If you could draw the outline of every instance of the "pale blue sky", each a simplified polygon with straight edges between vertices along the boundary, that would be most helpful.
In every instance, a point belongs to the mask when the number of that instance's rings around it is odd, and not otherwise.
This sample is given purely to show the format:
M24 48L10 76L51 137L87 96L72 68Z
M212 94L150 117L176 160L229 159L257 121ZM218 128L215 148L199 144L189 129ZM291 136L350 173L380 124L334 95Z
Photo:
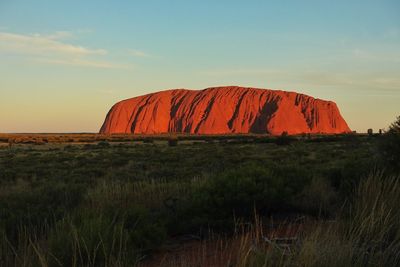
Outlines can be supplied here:
M201 89L221 85L235 85L288 90L304 93L316 97L335 101L352 129L363 132L368 128L384 128L400 114L400 1L394 1L233 1L177 1L173 0L155 1L44 1L0 0L0 132L97 132L109 108L118 100L169 88Z

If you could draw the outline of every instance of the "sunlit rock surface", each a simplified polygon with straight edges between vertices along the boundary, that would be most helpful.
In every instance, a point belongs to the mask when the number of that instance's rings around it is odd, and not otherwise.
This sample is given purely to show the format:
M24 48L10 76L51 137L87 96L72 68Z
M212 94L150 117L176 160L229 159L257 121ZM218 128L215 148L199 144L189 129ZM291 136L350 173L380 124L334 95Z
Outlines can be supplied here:
M181 133L205 134L256 133L268 133L274 135L279 135L286 130L289 134L312 133L325 133L329 134L349 132L351 131L346 122L341 115L335 102L318 99L302 94L277 90L236 87L225 87L209 88L202 90L177 89L158 92L136 97L118 102L109 111L99 133L120 133L155 134L172 132Z

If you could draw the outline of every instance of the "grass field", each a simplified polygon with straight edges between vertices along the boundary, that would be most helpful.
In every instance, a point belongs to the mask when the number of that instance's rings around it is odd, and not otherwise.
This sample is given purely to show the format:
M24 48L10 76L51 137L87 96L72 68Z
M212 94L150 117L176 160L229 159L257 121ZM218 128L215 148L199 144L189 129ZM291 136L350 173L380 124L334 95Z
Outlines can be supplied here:
M4 135L0 136L0 206L0 266L335 266L397 266L400 262L400 191L398 166L387 163L382 147L383 135L357 135L277 137L249 135L215 136L195 136L177 135L153 136L76 134L54 135L49 134L27 135Z

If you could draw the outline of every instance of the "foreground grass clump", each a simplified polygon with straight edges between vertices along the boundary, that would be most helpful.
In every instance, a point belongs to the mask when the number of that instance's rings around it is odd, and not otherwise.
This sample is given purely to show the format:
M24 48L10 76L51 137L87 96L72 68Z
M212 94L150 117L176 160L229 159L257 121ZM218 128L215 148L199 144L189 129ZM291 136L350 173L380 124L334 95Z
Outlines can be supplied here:
M196 264L202 263L206 266L245 266L253 267L270 266L330 266L334 267L349 266L400 266L400 176L387 176L380 173L373 173L361 182L355 191L355 195L348 207L348 213L340 213L332 220L314 220L303 223L299 229L295 223L283 225L284 237L280 236L280 228L273 231L266 231L267 222L263 223L257 216L251 225L242 226L231 238L218 238L211 242L204 242L194 249L189 249L171 257L166 257L159 266L197 266ZM290 229L296 229L290 233Z
M165 238L165 233L163 227L149 214L147 210L138 208L132 208L123 210L103 212L101 214L82 211L73 218L63 220L58 222L49 235L47 253L52 256L46 258L57 260L69 266L76 264L79 266L86 265L92 266L105 265L113 263L135 264L140 257L142 250L152 247L162 242Z
M371 175L360 183L350 207L350 215L340 215L335 221L330 223L322 222L317 223L310 232L306 232L300 242L300 246L294 250L293 254L286 257L282 265L285 266L293 265L298 266L398 266L400 263L400 235L400 177L396 176L385 176L379 173ZM268 251L265 255L269 256Z

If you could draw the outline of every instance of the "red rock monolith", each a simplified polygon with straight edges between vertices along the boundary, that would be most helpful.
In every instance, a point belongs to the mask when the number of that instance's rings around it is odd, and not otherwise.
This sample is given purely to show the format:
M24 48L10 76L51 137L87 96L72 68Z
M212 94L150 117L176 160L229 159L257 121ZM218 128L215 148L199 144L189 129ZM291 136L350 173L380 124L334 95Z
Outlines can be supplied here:
M177 89L158 92L132 98L118 102L109 111L99 133L129 133L142 134L179 133L204 134L258 133L266 133L279 136L283 131L289 134L312 133L321 133L330 134L352 132L342 117L335 102L318 99L302 94L277 90L236 87L224 87L209 88L202 90Z

